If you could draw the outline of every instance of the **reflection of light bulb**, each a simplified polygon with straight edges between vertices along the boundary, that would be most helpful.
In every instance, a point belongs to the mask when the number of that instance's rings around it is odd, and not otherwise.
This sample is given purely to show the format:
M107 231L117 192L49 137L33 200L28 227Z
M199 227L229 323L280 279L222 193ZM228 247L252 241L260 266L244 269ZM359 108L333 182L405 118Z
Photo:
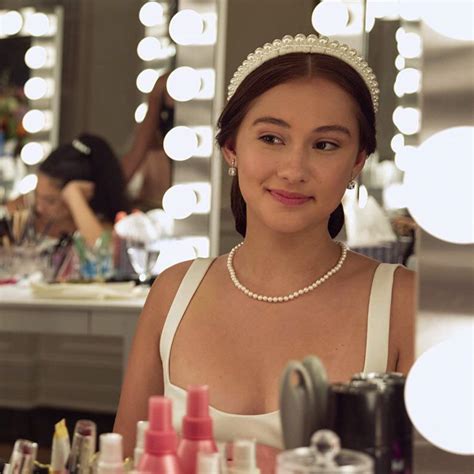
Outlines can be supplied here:
M313 10L311 21L314 29L321 34L326 35L331 35L343 33L349 21L349 12L347 6L340 1L322 1Z
M27 132L32 133L36 133L44 129L46 125L46 116L44 112L36 109L34 109L27 112L24 116L22 122L24 128Z
M397 42L397 47L398 51L403 57L408 58L416 58L421 56L422 48L421 36L416 33L410 32L402 35Z
M469 326L461 335L454 336L432 347L423 353L415 362L408 374L405 387L405 402L408 415L419 433L431 443L443 450L462 455L474 455L474 430L473 426L474 411L473 407L474 367L473 349L474 345L474 326L471 322ZM440 368L444 368L443 373L443 380L440 384Z
M143 93L150 93L153 88L156 82L159 77L159 73L153 69L146 69L139 73L138 77L137 75L136 85L139 91Z
M202 16L194 10L188 9L184 9L175 14L171 20L169 26L169 33L174 42L178 44L187 45L198 42L204 30L204 24Z
M33 77L26 82L24 86L24 92L27 98L31 100L36 100L45 97L48 91L48 85L45 79L40 77Z
M173 99L183 102L188 101L196 97L201 88L201 78L199 72L192 68L191 67L183 66L172 71L167 80L167 85L166 85L168 92Z
M193 212L197 204L197 196L194 190L189 186L182 184L171 186L165 193L162 200L163 208L167 214L176 219L183 219L189 217Z
M406 190L403 184L395 183L388 186L383 189L383 202L384 208L388 210L399 209L405 208L407 206L406 201Z
M411 135L416 133L420 130L421 122L421 114L419 108L406 107L398 106L393 113L392 118L394 123L401 132L406 135Z
M421 74L420 70L413 68L407 68L403 69L397 74L394 86L394 90L396 94L400 97L405 94L409 94L414 93L419 91L421 83Z
M27 194L33 191L36 187L38 179L36 175L35 174L31 174L26 176L18 183L18 191L22 194Z
M407 190L408 202L408 207L412 216L425 231L441 240L461 244L474 243L474 201L473 197L474 181L474 171L472 157L472 151L474 147L474 127L456 127L444 130L431 136L419 146L415 158L406 171L404 177L404 183Z
M423 8L421 13L424 22L434 30L443 35L454 39L470 41L474 41L474 29L472 24L473 16L473 5L472 1L467 1L445 2L437 1L439 2L430 2L429 7Z
M158 38L150 36L151 37L146 37L142 39L139 43L137 47L137 53L140 58L144 61L148 61L153 60L158 58L160 53L161 48L161 44Z
M400 133L398 133L392 138L391 142L391 146L392 150L396 153L404 146L404 135Z
M405 68L406 61L404 57L398 54L395 60L395 65L398 70L401 70Z
M139 123L141 123L144 119L148 110L148 106L147 103L142 103L136 108L134 117L136 122Z
M142 6L139 12L139 19L142 24L149 27L157 25L162 24L164 19L163 14L163 8L161 4L153 1L149 1Z
M164 138L163 148L167 155L174 160L179 161L183 161L189 159L195 154L199 144L197 135L193 130L188 127L182 126L178 126L171 129Z
M50 30L51 24L50 26L50 21L47 15L43 13L37 12L27 17L25 27L26 31L33 36L37 37L46 35Z
M397 168L405 172L416 159L417 147L406 145L408 146L403 146L398 150L396 152L394 161Z
M29 48L25 54L25 62L29 68L34 69L38 69L43 67L46 65L48 58L48 53L45 47L39 46L34 46Z
M3 15L2 22L3 30L6 35L14 35L20 32L23 25L23 20L22 16L19 12L15 11L10 11Z
M31 142L24 145L21 151L20 155L23 162L28 165L35 165L42 161L45 156L45 152L44 148L40 143L36 142Z

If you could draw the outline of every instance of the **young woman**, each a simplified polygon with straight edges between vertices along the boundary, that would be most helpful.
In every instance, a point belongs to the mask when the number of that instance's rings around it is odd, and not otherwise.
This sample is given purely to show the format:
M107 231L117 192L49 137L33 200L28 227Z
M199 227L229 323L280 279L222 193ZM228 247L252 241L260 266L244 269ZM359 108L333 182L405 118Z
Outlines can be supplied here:
M128 211L128 203L124 192L125 186L119 162L109 145L101 138L93 135L83 134L76 139L55 149L39 166L37 186L35 190L35 211L37 218L36 227L39 232L46 230L49 236L57 237L65 233L69 234L77 230L81 233L88 245L93 245L104 230L111 229L117 212Z
M361 171L368 156L375 150L375 112L379 95L376 82L364 60L344 46L313 36L297 35L265 45L247 59L231 81L230 98L220 118L217 139L234 180L231 199L238 232L243 236L243 243L224 256L181 263L163 272L154 284L139 321L120 400L115 429L124 435L126 453L130 455L134 442L136 421L147 417L147 400L151 394L164 394L172 399L176 429L185 409L185 388L191 384L208 383L216 438L228 442L237 437L255 437L258 443L278 449L282 447L278 408L280 378L287 361L315 353L324 363L331 381L348 381L356 371L408 371L413 355L414 274L400 266L383 264L352 252L334 240L343 225L341 198Z

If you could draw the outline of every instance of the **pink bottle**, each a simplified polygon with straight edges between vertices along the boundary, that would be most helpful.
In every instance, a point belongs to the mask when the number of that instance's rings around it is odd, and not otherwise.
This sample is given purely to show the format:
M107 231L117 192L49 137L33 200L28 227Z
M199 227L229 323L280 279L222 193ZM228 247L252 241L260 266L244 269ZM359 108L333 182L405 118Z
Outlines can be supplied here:
M211 453L218 452L213 436L212 420L209 414L209 408L208 385L197 385L188 387L187 402L187 414L183 417L182 432L182 438L179 444L178 453L183 474L196 474L197 468L198 452L204 452Z
M149 411L148 415L149 427L145 434L145 449L138 467L138 471L153 474L182 474L179 461L176 454L177 440L177 436L172 426L172 409L171 400L162 396L152 396L149 400Z

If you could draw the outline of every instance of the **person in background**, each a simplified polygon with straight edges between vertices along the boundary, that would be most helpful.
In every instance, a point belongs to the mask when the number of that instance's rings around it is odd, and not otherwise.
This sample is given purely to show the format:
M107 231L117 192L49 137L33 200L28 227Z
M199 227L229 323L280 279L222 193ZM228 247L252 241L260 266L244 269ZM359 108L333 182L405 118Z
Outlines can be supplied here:
M70 143L62 145L52 151L49 155L39 166L37 175L38 179L34 195L35 228L38 233L42 233L55 238L78 231L89 246L93 246L104 231L112 229L116 214L120 211L129 211L129 206L125 191L125 184L120 164L111 148L105 140L97 136L84 133ZM18 200L7 204L7 208L11 212L25 204Z
M148 97L147 112L143 121L137 126L130 149L123 157L121 163L125 179L134 205L145 211L156 208L161 207L163 194L171 186L172 172L172 162L163 149L163 139L167 132L173 127L174 115L174 104L173 100L166 91L166 81L169 74L165 74L159 77Z
M180 418L185 412L187 386L208 383L216 440L229 442L237 438L255 438L261 473L273 472L274 454L283 447L279 410L279 385L282 372L289 360L300 360L309 354L317 355L324 365L330 382L348 381L354 373L396 371L406 374L413 362L414 273L396 264L384 264L351 251L336 239L345 221L341 201L347 188L352 188L368 157L376 149L375 120L379 94L376 80L364 59L345 45L312 35L279 39L259 49L239 68L229 87L229 99L219 119L217 140L233 178L231 205L238 231L244 240L226 255L180 263L162 272L154 283L138 323L123 384L114 430L124 435L125 456L132 454L137 421L147 418L147 403L150 395L163 394L173 400L174 426L180 431Z

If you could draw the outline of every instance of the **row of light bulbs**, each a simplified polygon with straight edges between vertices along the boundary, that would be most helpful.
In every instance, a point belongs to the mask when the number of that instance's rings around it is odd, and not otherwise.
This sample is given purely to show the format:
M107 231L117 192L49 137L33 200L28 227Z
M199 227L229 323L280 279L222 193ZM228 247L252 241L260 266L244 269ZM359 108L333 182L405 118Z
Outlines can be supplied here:
M55 36L57 29L57 18L53 15L37 12L31 8L26 8L19 11L14 10L8 11L0 11L0 37L14 36L19 34L36 37Z

